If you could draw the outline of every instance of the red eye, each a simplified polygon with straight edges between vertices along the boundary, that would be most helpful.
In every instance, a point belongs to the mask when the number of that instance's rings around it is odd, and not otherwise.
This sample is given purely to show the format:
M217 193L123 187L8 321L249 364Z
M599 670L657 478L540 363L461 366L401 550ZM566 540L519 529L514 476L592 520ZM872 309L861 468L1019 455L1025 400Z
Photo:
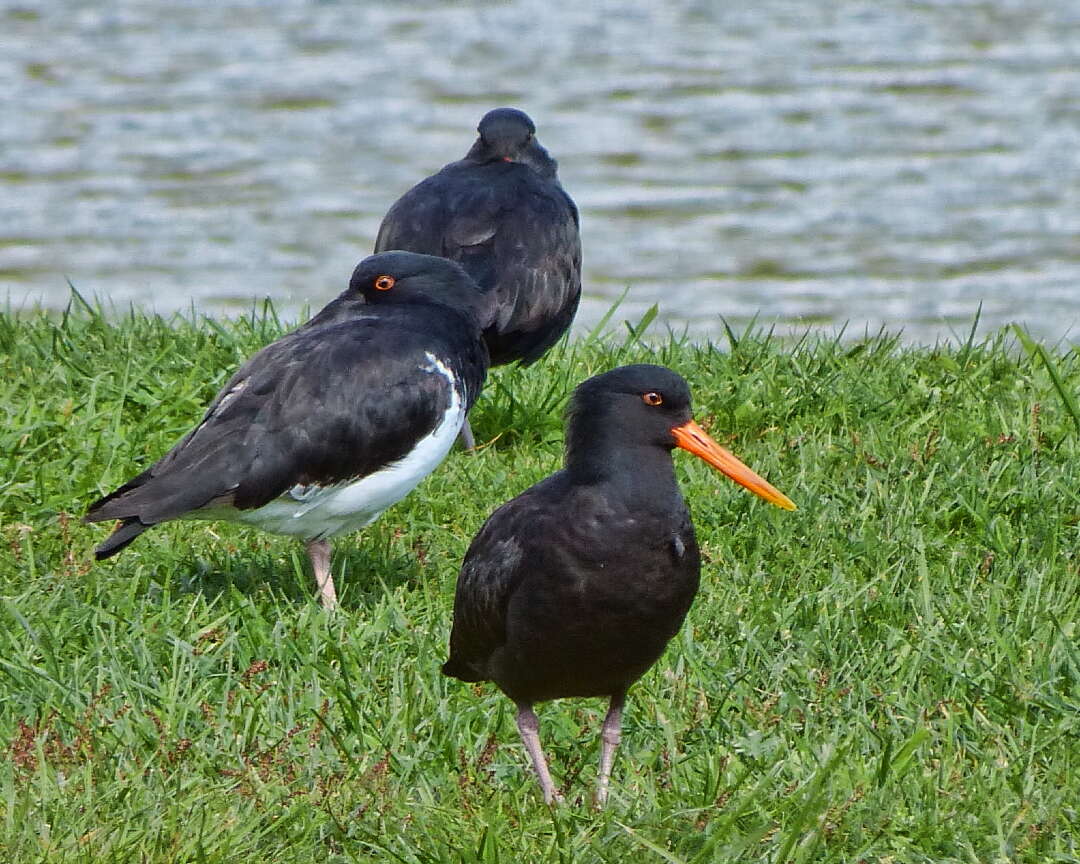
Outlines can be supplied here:
M642 398L645 403L650 406L659 406L664 402L661 394L655 391L650 391L643 394Z
M373 283L375 288L380 291L386 291L392 288L396 281L394 277L389 275L381 275L376 278Z

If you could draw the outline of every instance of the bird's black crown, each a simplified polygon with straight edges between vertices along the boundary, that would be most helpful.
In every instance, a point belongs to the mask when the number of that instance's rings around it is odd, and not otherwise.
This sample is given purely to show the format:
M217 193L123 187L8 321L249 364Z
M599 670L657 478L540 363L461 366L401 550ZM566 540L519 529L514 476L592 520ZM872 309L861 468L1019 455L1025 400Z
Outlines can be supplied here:
M535 125L529 116L520 110L512 108L498 108L488 112L481 120L478 126L479 136L465 158L478 162L485 163L495 161L512 162L526 165L543 177L554 178L557 173L558 164L535 138Z
M691 415L691 394L686 382L680 375L665 367L651 364L637 364L620 367L590 378L578 385L568 405L566 443L568 462L585 460L599 463L607 460L602 454L634 446L658 447L669 450L675 447L672 429L687 422Z
M535 125L531 118L524 112L513 108L498 108L490 111L481 119L477 129L481 138L490 145L494 145L500 142L517 142L519 145L535 134Z
M475 318L483 328L488 325L494 313L493 294L476 283L458 263L440 257L403 251L388 251L369 256L357 265L350 280L349 293L362 295L368 304L395 304L415 302L434 302L450 306Z
M646 407L664 407L667 411L690 412L691 396L689 386L682 376L667 367L651 364L633 364L620 367L592 377L578 385L571 400L569 413L572 419L588 408L595 410L604 403L623 401L622 397L631 396L643 402ZM644 400L645 394L655 394L660 397L660 401Z

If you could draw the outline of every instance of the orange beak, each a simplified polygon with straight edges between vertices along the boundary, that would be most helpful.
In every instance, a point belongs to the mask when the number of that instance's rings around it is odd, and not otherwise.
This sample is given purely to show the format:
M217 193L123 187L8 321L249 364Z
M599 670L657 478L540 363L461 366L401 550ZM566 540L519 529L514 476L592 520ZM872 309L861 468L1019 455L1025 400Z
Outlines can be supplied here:
M767 501L786 510L797 510L796 505L786 496L749 468L730 452L715 442L692 418L684 425L671 429L677 446L690 452L707 462L734 481Z

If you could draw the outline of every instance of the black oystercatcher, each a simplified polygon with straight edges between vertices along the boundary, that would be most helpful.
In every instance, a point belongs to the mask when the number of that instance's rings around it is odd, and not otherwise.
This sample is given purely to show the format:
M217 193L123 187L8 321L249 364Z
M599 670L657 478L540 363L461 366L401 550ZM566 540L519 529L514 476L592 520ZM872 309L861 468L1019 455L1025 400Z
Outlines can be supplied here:
M155 464L91 506L84 521L122 520L95 552L99 561L116 553L151 526L172 519L221 519L254 525L271 532L298 537L306 543L323 605L331 609L337 602L330 566L330 537L363 528L410 491L445 458L485 380L489 357L480 335L491 313L486 293L456 264L441 258L404 252L371 255L356 267L348 289L305 324L256 353L228 381L197 426Z
M410 189L391 207L380 226L375 251L401 249L446 257L459 262L482 287L494 289L495 318L484 334L493 366L518 361L523 365L531 364L550 348L569 327L579 304L581 253L578 210L557 179L557 163L536 140L534 122L521 110L501 108L488 112L478 124L479 137L462 160L451 163Z
M558 797L540 746L534 702L566 697L608 696L611 705L603 723L597 804L606 800L613 755L620 738L620 717L627 690L656 661L680 627L698 588L700 563L693 525L675 478L672 451L676 446L690 451L764 499L791 511L795 504L712 440L691 418L689 388L681 376L661 366L633 364L590 378L575 390L568 412L565 467L495 510L471 544L458 578L449 656L442 672L468 682L493 681L516 704L518 727L548 804Z

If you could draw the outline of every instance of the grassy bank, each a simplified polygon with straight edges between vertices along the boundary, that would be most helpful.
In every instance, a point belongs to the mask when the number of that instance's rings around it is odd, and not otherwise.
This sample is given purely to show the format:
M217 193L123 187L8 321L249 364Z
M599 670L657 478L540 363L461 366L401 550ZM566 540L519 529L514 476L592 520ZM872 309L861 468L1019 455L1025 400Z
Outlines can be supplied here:
M412 495L365 532L337 542L334 570L344 609L327 615L314 602L301 548L294 542L223 524L167 525L151 531L114 561L94 565L90 550L106 529L77 522L86 505L164 451L189 428L237 362L282 331L271 315L219 323L128 317L112 324L80 307L62 320L0 318L0 861L27 861L574 861L1075 861L1080 853L1080 524L1080 353L1017 344L1003 335L950 348L906 349L890 338L783 345L752 333L711 349L663 339L654 350L623 336L562 347L536 369L496 371L473 419L481 452L457 452ZM595 773L602 703L583 699L540 706L542 733L555 775L571 803L552 812L542 804L517 738L509 703L490 686L473 688L441 677L457 565L489 510L559 465L562 403L573 382L619 363L647 360L673 366L692 382L699 422L801 505L797 513L778 512L684 454L676 459L705 555L702 591L679 638L631 694L609 808L599 815L585 805Z

